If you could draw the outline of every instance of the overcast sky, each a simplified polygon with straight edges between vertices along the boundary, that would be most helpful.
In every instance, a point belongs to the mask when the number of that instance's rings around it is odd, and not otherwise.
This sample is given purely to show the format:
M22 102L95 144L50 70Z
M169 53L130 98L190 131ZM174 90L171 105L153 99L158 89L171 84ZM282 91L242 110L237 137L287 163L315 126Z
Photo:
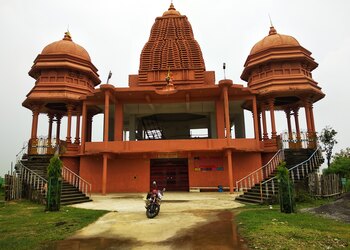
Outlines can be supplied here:
M106 0L97 1L85 0L21 0L0 0L0 62L1 84L3 89L0 93L1 114L0 133L1 142L0 159L0 175L6 174L24 143L30 138L32 117L31 111L21 106L27 94L34 85L34 80L28 74L34 60L46 45L62 38L68 27L74 41L84 47L89 53L93 63L99 70L101 81L105 82L110 69L114 74L110 82L116 86L127 86L128 74L137 74L138 70L140 53L149 36L155 18L168 9L171 0L130 0L126 1ZM350 63L350 30L347 26L350 22L350 1L346 0L329 1L323 0L249 0L245 1L229 0L174 0L175 8L182 14L187 16L192 26L195 37L201 47L206 65L206 69L216 71L216 82L223 78L222 63L227 62L226 76L238 84L247 84L240 77L244 63L253 45L267 35L270 25L269 14L278 33L290 35L296 38L302 46L311 51L319 66L313 73L314 80L318 82L327 97L313 105L316 127L319 132L327 125L332 126L338 133L337 137L338 141L335 151L349 147L350 132L349 127L350 81L348 76ZM47 135L47 126L40 126L48 119L42 115L40 121L38 135ZM286 128L284 114L279 114L278 128L280 132Z

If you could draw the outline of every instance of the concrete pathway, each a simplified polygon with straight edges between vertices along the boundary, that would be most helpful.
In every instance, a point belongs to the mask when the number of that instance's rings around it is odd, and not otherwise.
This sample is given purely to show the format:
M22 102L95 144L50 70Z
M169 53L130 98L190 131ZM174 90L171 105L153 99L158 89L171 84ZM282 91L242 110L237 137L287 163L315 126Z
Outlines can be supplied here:
M230 234L230 238L238 238L235 225L232 221L232 214L229 210L243 205L234 201L235 196L228 193L209 192L205 193L165 192L162 203L159 215L153 219L148 219L145 214L144 199L147 194L135 193L126 193L110 194L105 196L97 195L92 196L93 202L73 205L75 207L90 209L101 209L111 211L92 224L79 231L67 241L61 242L56 249L65 249L67 243L71 247L77 244L76 248L69 249L84 249L83 244L88 243L86 250L94 244L98 244L97 250L103 244L107 244L107 246L117 246L121 249L149 249L152 245L157 244L157 249L174 249L178 248L179 238L185 238L181 247L185 245L190 247L184 249L192 249L193 244L199 245L186 237L202 227L213 224L207 228L209 235L211 228L218 226L224 231ZM231 240L229 240L228 246L221 246L221 249L231 249ZM222 228L222 223L226 223L228 228ZM236 239L234 239L232 244L237 244ZM220 243L214 239L216 246ZM192 238L197 238L197 232ZM96 239L92 243L91 239ZM201 237L205 238L205 234ZM197 239L201 242L200 238Z

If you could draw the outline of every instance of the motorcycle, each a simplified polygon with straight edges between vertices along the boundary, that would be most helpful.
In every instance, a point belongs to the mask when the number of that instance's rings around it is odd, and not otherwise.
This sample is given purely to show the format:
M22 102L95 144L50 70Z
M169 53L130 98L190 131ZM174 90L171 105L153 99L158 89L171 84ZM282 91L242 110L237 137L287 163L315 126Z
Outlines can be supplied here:
M146 207L146 216L149 218L153 218L159 214L160 208L161 200L163 196L163 192L165 191L165 187L163 190L154 190L150 193L147 194L146 200L146 204L145 209Z

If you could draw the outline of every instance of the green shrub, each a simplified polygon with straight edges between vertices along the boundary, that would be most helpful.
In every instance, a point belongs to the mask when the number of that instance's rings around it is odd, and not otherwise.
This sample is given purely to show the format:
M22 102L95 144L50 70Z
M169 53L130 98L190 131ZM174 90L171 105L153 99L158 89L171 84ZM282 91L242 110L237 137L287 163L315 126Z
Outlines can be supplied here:
M300 202L303 203L310 203L314 201L314 199L309 193L309 192L303 189L296 189L295 201L298 203Z
M49 175L48 188L47 197L46 210L51 211L59 211L60 207L61 184L61 169L63 164L58 155L54 155L50 160L50 163L48 167L48 177Z
M283 162L278 166L277 171L277 178L279 185L279 191L280 208L281 212L288 213L290 213L295 212L295 208L294 189L293 182L290 180L289 173L288 169L286 168L286 164L287 163Z
M63 165L62 161L60 160L58 155L54 155L50 160L50 163L47 170L48 173L48 177L53 177L57 178L61 177L61 169Z

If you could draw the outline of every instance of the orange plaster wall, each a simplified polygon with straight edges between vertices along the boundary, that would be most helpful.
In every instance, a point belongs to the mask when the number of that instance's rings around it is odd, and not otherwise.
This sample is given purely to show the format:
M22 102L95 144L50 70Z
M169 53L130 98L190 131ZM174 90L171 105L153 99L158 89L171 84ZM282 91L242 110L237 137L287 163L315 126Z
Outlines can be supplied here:
M225 159L221 156L198 156L199 159L195 159L198 157L193 157L189 159L189 168L188 172L189 176L189 187L217 187L218 185L227 186L229 182L228 177L228 170L224 163ZM214 170L208 171L197 171L195 170L201 167L205 168L210 167L216 168L219 167L224 167L223 171Z
M101 187L102 179L102 165L103 167L102 161L102 157L100 156L89 156L87 157L81 157L80 166L80 176L87 181L92 184L92 192L99 193L103 192L102 191L102 185Z
M267 164L270 159L276 154L274 153L265 153L261 155L262 159L262 165L263 165Z
M227 157L218 156L214 157L210 156L198 156L203 159L208 158L207 164L202 162L201 164L203 167L208 166L223 166L225 170L221 171L195 171L195 168L198 167L198 164L194 158L189 159L189 187L216 187L220 185L228 187L229 185L229 181L227 161ZM234 186L237 181L262 166L261 153L257 152L246 153L234 152L232 155L232 160L233 174Z
M233 174L234 184L235 185L237 181L244 177L255 170L261 167L262 167L261 153L257 152L242 153L234 152L232 155Z
M108 165L107 192L149 192L150 167L150 163L149 159L116 159L114 160L109 160Z
M76 174L79 175L79 158L75 157L74 158L72 157L60 157L60 158L62 161L64 166L72 171Z
M148 159L109 159L107 169L107 187L106 189L107 193L120 192L147 192L149 188L150 170L150 164ZM92 184L92 192L102 193L102 156L88 156L81 159L80 173L81 177L86 180Z

